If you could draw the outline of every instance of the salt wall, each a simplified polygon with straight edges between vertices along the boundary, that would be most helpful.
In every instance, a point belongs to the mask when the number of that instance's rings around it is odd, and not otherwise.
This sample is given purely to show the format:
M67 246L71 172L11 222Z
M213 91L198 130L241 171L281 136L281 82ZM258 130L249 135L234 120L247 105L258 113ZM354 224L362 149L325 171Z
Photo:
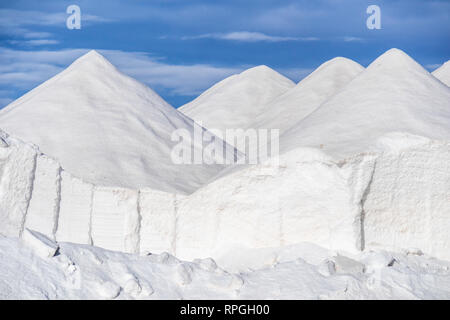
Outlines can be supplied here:
M299 149L282 156L279 167L251 166L228 175L211 183L189 196L167 193L149 189L137 190L96 186L82 181L63 170L57 162L43 154L34 146L1 134L0 142L0 233L6 236L20 236L25 228L38 231L58 241L92 244L109 249L133 253L167 251L185 259L213 256L229 246L263 247L286 245L308 240L331 249L354 251L377 247L404 248L414 247L440 258L450 259L450 160L450 143L420 139L390 138L382 151L359 155L337 162L315 149Z

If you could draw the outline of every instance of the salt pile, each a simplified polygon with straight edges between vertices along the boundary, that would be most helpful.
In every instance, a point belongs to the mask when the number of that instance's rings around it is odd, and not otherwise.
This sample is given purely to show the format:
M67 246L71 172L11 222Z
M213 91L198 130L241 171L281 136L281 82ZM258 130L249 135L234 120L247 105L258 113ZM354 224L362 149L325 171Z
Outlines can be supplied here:
M253 262L250 267L236 254L227 256L228 266L223 266L220 261L209 259L198 259L192 262L180 260L167 253L140 256L110 251L96 247L69 243L53 243L48 239L36 238L32 246L19 239L0 237L0 299L105 299L109 300L146 299L319 299L449 299L450 271L450 262L439 260L425 255L417 256L406 252L372 251L356 255L338 254L308 243L282 248L271 248L264 250L249 250L240 254ZM58 254L53 256L41 255L38 247L43 245L47 247L59 247ZM230 263L241 264L238 268L232 267Z
M263 113L259 114L253 122L253 126L257 128L274 128L279 129L282 134L312 112L325 101L344 87L364 69L361 65L349 59L338 57L324 63L308 76L302 80L294 87L272 101Z
M174 165L171 160L170 154L175 142L171 141L171 134L176 129L184 129L193 133L193 122L168 104L150 88L123 74L96 51L91 51L76 61L64 71L29 92L0 111L0 128L12 135L19 137L23 140L38 145L41 151L54 158L70 173L94 185L134 188L148 187L170 192L191 193L222 169L219 165L192 166Z
M314 274L354 273L360 275L380 267L392 267L393 257L370 254L371 250L392 250L410 256L421 252L425 255L449 260L450 233L450 89L402 51L393 48L378 58L366 70L350 60L339 58L325 64L296 86L284 77L265 67L250 70L220 83L192 103L199 106L197 117L206 127L251 126L256 113L274 120L270 126L282 126L284 122L271 113L276 107L291 113L296 122L286 123L281 136L279 166L262 164L230 167L198 165L177 166L170 161L170 133L177 128L193 131L193 121L168 105L150 89L121 74L95 51L81 58L65 71L14 102L0 113L0 127L10 134L0 133L0 234L13 237L22 236L32 248L46 242L46 248L56 248L52 243L69 242L94 245L118 251L143 254L168 252L180 259L223 258L227 252L257 251L309 242L331 251L324 262L313 268L300 262L279 266L282 275L297 269L295 276L309 270ZM145 288L131 276L118 282L98 282L98 292L109 298L120 297L121 287L138 296L139 286L150 295L154 284ZM178 261L176 267L168 269L175 286L187 287L194 282L191 271L199 269L214 269L211 261L188 266ZM248 297L255 297L256 291L244 286L242 279L231 276L223 278L208 274L208 280L230 289L231 294L248 290ZM273 275L265 269L246 278L257 283ZM346 297L339 289L341 282L332 282L329 297ZM81 247L66 246L69 259L76 259ZM110 255L98 249L87 249L86 255ZM381 292L368 292L364 297L383 297ZM129 263L121 255L118 270ZM224 107L239 102L237 110ZM192 293L184 292L184 297L197 297ZM272 261L272 252L262 260ZM16 240L4 240L14 247ZM296 288L297 292L307 292L307 288ZM162 260L174 260L163 254ZM339 252L347 252L343 259Z
M450 86L450 61L448 61L446 62L432 73L434 76L448 86Z
M393 48L381 56L340 91L280 138L281 153L279 170L265 171L263 165L231 170L230 174L207 185L180 204L178 238L182 246L178 246L177 254L185 258L202 254L215 255L231 246L260 247L291 244L306 240L329 248L356 251L379 246L399 248L417 247L439 257L449 259L450 236L447 231L450 226L450 125L450 90L403 52Z
M321 148L326 152L340 157L355 153L366 151L373 145L375 140L384 134L391 132L405 132L434 139L448 140L450 136L450 110L449 106L450 92L448 88L435 78L420 65L399 49L391 49L379 57L362 73L340 92L327 101L314 112L287 132L281 137L280 148L285 151L291 150L297 147L308 147Z
M256 117L264 112L271 107L270 102L295 86L293 82L267 66L259 66L247 70L239 74L228 77L207 90L197 98L191 102L182 106L178 110L201 124L208 129L217 129L222 130L239 128L240 129L254 128L253 124ZM230 144L234 141L228 141Z

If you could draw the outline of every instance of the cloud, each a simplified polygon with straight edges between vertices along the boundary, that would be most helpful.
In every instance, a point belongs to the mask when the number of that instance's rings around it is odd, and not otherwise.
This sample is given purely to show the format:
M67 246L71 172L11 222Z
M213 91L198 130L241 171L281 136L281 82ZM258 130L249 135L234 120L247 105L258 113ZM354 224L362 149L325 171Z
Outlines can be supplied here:
M231 75L239 73L252 66L248 65L234 66L216 66L208 64L192 64L188 65L172 64L167 62L165 58L159 57L143 52L129 52L118 50L97 50L103 55L122 72L144 83L159 92L163 91L168 94L176 96L194 96L201 93L216 83ZM0 60L5 62L0 67L0 86L7 88L0 92L0 100L4 104L16 97L13 92L29 90L60 72L71 64L76 59L89 51L89 49L74 49L29 51L10 49L0 47ZM295 81L299 81L310 73L313 69L291 68L283 68L278 70L281 73Z
M37 25L44 26L59 26L65 27L66 20L69 15L64 11L51 13L38 11L19 10L13 9L0 9L0 26L7 27L16 27ZM84 14L81 9L81 18L83 23L84 21L91 22L107 22L111 19L107 19L94 15L88 14Z
M25 41L26 44L35 46L42 45L58 44L59 42L59 41L51 39L40 39L36 40L29 40Z
M342 38L344 42L364 42L365 40L363 38L350 36L346 36Z
M292 3L285 5L273 7L270 7L254 15L249 19L248 23L252 25L271 30L295 30L299 28L306 31L313 31L310 29L305 27L312 24L315 27L319 27L329 8L322 3L323 1L314 2L301 0L300 3Z
M441 66L442 66L442 63L437 63L439 64L429 64L425 65L425 68L430 71L433 71L437 69Z
M247 42L257 42L262 41L271 42L294 41L315 41L320 39L313 37L296 37L276 36L268 35L263 33L257 32L239 31L241 32L219 33L214 33L204 34L196 36L186 36L181 38L182 40L203 39L208 38L212 39L227 40Z
M195 95L199 94L213 84L233 74L241 72L245 67L227 67L215 66L208 64L199 64L183 65L167 63L164 58L152 56L143 52L126 52L118 50L100 50L99 52L111 61L121 71L145 83L151 87L156 89L161 88L168 90L171 94L180 95Z
M7 9L0 9L0 34L4 34L10 36L17 36L30 39L31 38L49 38L52 34L48 32L39 32L31 30L29 28L38 27L58 27L65 28L68 15L65 11L51 13L47 12L25 10ZM81 10L81 17L82 25L101 22L108 22L112 20L98 16L89 14L85 14Z
M128 52L117 50L97 50L102 54L122 72L148 85L156 90L165 90L174 95L197 95L215 83L233 74L241 72L246 67L225 67L202 64L181 65L168 63L164 58L152 56L143 52ZM76 59L89 51L89 49L68 49L56 51L46 50L28 51L0 48L0 59L3 63L0 67L0 86L24 90L30 89L60 72Z
M0 26L9 28L34 25L49 26L60 24L65 22L67 16L64 12L56 13L50 13L35 11L20 10L10 9L0 9Z
M56 74L78 57L88 51L83 49L79 50L71 50L49 51L45 50L37 51L27 51L4 48L0 48L0 59L2 63L0 66L0 85L11 89L15 88L21 90L30 89Z
M49 38L53 35L51 33L47 32L37 32L29 31L23 34L24 38L32 39L35 38Z
M60 42L59 41L52 39L34 39L30 40L23 40L25 41L19 40L9 40L8 43L15 45L35 46L48 45L52 45L57 44Z

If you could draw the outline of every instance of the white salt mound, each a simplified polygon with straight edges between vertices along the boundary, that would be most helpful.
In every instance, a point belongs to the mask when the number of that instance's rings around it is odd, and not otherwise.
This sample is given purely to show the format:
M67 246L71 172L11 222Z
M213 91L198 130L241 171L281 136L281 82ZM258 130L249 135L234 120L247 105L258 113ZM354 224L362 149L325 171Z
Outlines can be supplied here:
M253 127L258 128L272 128L279 129L281 134L312 112L325 101L344 87L364 69L361 65L347 58L338 57L324 63L313 72L294 87L272 101L263 113L259 114L253 123Z
M7 236L17 235L28 227L60 242L64 241L98 245L108 249L134 253L166 251L180 259L217 258L236 247L259 248L283 246L308 241L332 250L344 250L355 253L379 247L398 249L416 248L427 255L449 260L450 230L450 129L449 88L426 71L403 52L393 49L385 53L317 109L281 137L282 153L279 166L243 166L213 181L187 196L150 189L129 189L93 185L76 178L31 146L0 132L8 147L0 149L0 233ZM178 278L177 283L187 283L191 274L188 268L173 272ZM178 264L168 257L161 257L163 264ZM169 175L161 184L172 186ZM273 260L271 255L261 260L268 264ZM181 174L181 181L188 180L188 176ZM232 287L240 288L237 279ZM23 107L19 104L11 113Z
M183 166L172 163L170 153L175 142L170 141L173 130L180 128L193 132L193 121L173 108L151 89L137 81L121 73L102 56L93 50L76 61L65 70L10 104L0 112L0 128L21 139L38 145L41 151L59 161L65 170L86 181L98 185L134 188L149 187L163 191L189 193L196 189L221 170L222 166L210 165Z
M440 67L431 73L435 76L435 77L448 86L450 86L450 61L447 61Z
M241 128L243 129L251 127L256 117L260 114L264 113L270 106L268 103L295 86L293 82L267 66L259 66L247 70L241 73L229 77L216 84L191 102L182 106L178 110L198 122L201 122L203 126L209 129L218 129L223 130L231 128Z
M378 247L402 249L415 246L427 254L449 260L450 235L447 231L450 227L450 89L430 74L402 51L393 48L381 56L339 92L282 136L280 142L281 152L279 168L264 168L264 164L238 168L207 185L185 199L178 207L178 220L176 255L184 259L204 255L215 257L231 246L254 248L293 244L302 241L312 242L333 250L357 251Z
M163 264L149 258L153 256L139 256L105 250L97 247L61 242L59 255L50 259L39 256L33 249L23 245L19 239L0 237L0 299L202 299L450 299L450 262L424 256L412 256L400 253L369 252L350 256L339 254L340 261L338 265L343 266L342 260L350 261L341 272L325 271L326 276L322 275L324 262L333 260L334 253L321 248L301 245L290 248L288 257L282 261L275 261L269 265L252 263L252 268L244 268L245 260L250 261L252 257L259 258L263 253L259 250L248 250L244 259L229 258L228 263L244 264L242 272L232 271L219 264L214 270L205 269L200 262L189 262L181 261L176 264ZM380 254L395 256L396 263L390 264L379 263ZM271 249L279 256L286 251L286 247ZM320 251L321 259L310 259ZM361 273L361 265L372 266Z
M390 132L404 132L433 139L450 140L450 89L437 79L401 50L391 49L378 58L365 70L342 90L323 104L315 111L280 137L280 149L282 153L300 147L310 147L319 148L332 155L339 157L343 157L368 150L370 146L374 144L376 139Z

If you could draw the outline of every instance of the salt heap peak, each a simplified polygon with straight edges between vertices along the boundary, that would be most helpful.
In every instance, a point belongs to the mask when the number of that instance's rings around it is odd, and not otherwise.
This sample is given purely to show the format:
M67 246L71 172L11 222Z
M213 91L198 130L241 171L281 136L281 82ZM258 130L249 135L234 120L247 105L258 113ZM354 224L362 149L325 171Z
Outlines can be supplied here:
M239 74L233 75L221 81L210 88L193 101L179 108L180 111L196 121L201 121L204 126L209 129L247 128L251 126L256 116L264 112L265 109L269 107L268 103L296 85L290 80L267 66L261 65L244 71Z
M277 72L266 65L260 65L245 70L239 74L243 77L247 76L248 77L257 77L265 75L268 76L273 77L277 77L281 80L283 81L284 80L282 75L278 73Z
M444 64L434 71L432 73L435 77L448 86L450 86L450 60L444 63Z
M97 51L95 50L91 50L76 60L77 61L79 62L84 61L100 61L106 63L107 63L110 65L112 65L108 60Z
M450 89L434 77L404 52L397 49L391 49L378 58L364 71L352 81L342 90L320 106L319 108L282 135L280 145L281 152L285 152L298 147L314 147L321 148L330 154L340 157L344 157L354 153L366 151L380 136L394 131L399 132L404 132L434 139L441 139L445 140L450 138L450 110L447 105L450 100Z
M193 121L176 110L151 89L117 70L111 63L96 51L90 51L71 64L68 68L13 102L0 112L0 128L22 140L36 144L45 153L60 162L63 168L72 174L96 185L133 188L134 189L146 187L172 192L189 193L194 191L222 169L222 166L210 165L201 166L179 165L173 163L171 159L171 150L175 143L171 139L171 135L175 129L185 129L193 133Z
M282 134L313 111L322 103L342 88L361 72L364 68L357 63L349 59L341 57L337 57L326 62L321 65L314 71L300 82L294 87L272 101L266 111L258 116L254 123L254 127L263 128L278 128Z

